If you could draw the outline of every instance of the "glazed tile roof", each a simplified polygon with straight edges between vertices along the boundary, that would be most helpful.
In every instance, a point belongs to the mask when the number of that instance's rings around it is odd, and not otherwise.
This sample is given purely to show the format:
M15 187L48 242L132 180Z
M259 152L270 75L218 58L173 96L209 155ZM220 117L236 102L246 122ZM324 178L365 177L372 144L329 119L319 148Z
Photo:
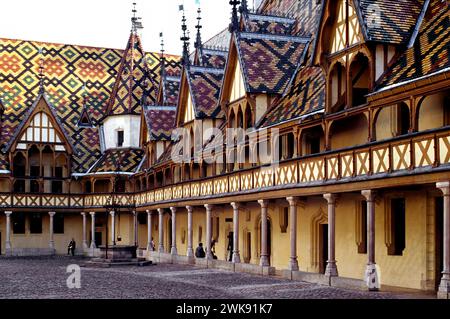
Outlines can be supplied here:
M394 63L388 70L381 79L377 88L381 89L408 81L414 80L450 68L450 11L449 7L444 1L438 0L432 0L430 3L419 33L412 47L406 50Z
M274 105L266 114L258 126L261 127L265 127L281 123L287 121L297 119L308 114L324 109L325 103L325 78L320 67L312 67L308 66L300 69L296 75L292 84L286 93L279 102Z
M223 81L224 73L224 69L191 66L188 71L188 82L193 101L196 118L200 119L205 118L213 118L224 117L224 114L218 102Z
M84 128L76 126L83 111L83 84L86 84L87 98L87 109L94 126L98 126L106 113L109 100L117 77L123 51L114 49L88 47L73 45L55 44L20 40L0 39L0 99L3 103L5 108L1 132L1 143L3 147L7 145L28 110L33 104L38 96L39 86L39 62L43 58L44 66L44 84L46 93L71 141L74 146L74 154L72 164L72 173L84 173L101 157L98 128ZM151 77L155 83L159 82L160 66L159 54L147 53L145 57ZM166 70L179 69L179 57L167 56ZM5 154L0 154L0 164L6 162ZM7 168L8 164L3 164L3 169ZM42 47L42 55L38 52Z
M219 68L224 69L226 65L228 53L228 51L215 50L206 48L205 47L201 50L202 54L200 64L205 67L214 68Z
M360 18L363 24L365 32L366 40L380 42L395 44L407 44L411 38L424 4L425 0L411 0L403 1L381 0L360 0L354 2L356 7L359 8ZM379 18L373 15L378 13L382 16Z
M171 139L172 132L175 127L176 117L176 106L149 106L145 108L145 117L147 126L150 136L150 140L163 140L170 141Z
M162 81L162 87L163 101L162 101L164 105L177 105L179 96L180 85L181 77L179 76L165 76Z
M227 27L225 29L202 44L205 48L209 48L215 50L228 51L230 43L231 35Z
M270 35L254 33L243 33L238 34L236 40L236 44L243 73L247 92L252 93L282 94L286 88L293 76L306 51L308 45L309 39L297 37L289 36Z
M144 151L140 149L133 149L115 149L107 150L97 162L89 171L89 174L102 173L107 173L116 172L118 166L120 172L131 173L135 173L138 169L142 162L144 158Z
M294 29L295 24L296 20L287 18L272 16L253 14L248 14L245 20L245 28L247 32L265 33L283 35L291 35Z
M144 104L149 104L156 101L156 90L157 84L152 82L153 80L149 75L145 59L145 55L139 38L136 34L132 33L128 41L127 47L122 57L120 64L118 73L109 103L107 113L110 115L119 115L128 114L139 115L141 111L142 98L145 94L147 98Z

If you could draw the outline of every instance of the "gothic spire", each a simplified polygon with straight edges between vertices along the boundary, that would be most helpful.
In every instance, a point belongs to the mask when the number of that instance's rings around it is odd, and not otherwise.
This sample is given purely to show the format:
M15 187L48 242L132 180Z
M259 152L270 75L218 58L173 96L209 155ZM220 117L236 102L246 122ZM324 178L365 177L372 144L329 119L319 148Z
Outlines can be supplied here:
M180 39L183 43L183 49L182 60L183 64L185 67L189 66L190 61L189 60L189 41L190 39L189 34L186 23L186 18L185 14L184 7L183 5L180 5L180 11L182 11L182 30L183 34L181 38Z
M202 18L201 17L201 8L199 7L197 11L198 15L197 19L198 21L197 25L195 27L197 30L197 34L196 38L195 47L197 49L201 49L202 45L201 32L202 27L201 22Z
M248 7L247 0L241 0L241 5L239 9L240 13L243 14L247 14L249 10L248 11Z
M138 29L143 29L143 26L141 21L142 19L141 17L137 17L137 14L136 3L133 3L132 16L131 20L132 24L132 28L131 31L133 34L137 34Z
M43 94L45 90L44 87L44 77L45 79L44 72L44 64L43 51L42 46L39 50L40 57L39 66L39 94Z
M164 41L163 32L160 33L161 45L161 62L160 60L161 66L161 78L162 80L165 75L165 61L166 59L164 54L165 52L164 45Z
M238 10L237 6L241 4L241 1L239 0L230 0L229 3L232 7L232 13L231 22L229 28L229 30L231 33L239 30L239 25Z

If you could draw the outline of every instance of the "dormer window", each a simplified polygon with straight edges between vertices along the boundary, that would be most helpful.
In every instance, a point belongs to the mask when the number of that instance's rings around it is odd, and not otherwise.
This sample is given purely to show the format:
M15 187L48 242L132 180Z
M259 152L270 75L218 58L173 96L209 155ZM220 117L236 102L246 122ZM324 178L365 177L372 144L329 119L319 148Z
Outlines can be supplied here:
M123 147L124 141L124 131L122 130L118 130L117 133L117 147Z

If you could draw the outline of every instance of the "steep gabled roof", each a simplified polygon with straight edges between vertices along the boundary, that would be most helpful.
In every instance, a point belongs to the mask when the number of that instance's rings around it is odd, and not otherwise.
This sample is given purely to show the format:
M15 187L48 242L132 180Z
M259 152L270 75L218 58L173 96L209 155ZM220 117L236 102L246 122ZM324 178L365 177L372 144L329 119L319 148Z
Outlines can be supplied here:
M419 33L412 47L407 49L392 65L381 78L377 87L377 91L381 90L415 80L426 76L430 76L445 70L450 71L450 10L448 5L445 1L437 0L432 0L430 3Z
M260 127L266 127L278 124L284 122L297 119L324 109L325 105L325 78L321 68L319 67L306 66L301 68L296 75L294 81L280 101L275 104L266 114L258 125Z
M115 172L120 173L136 173L138 169L145 157L145 153L142 149L129 148L127 149L111 149L106 151L102 156L89 171L88 174L94 174L111 173Z
M301 63L307 50L309 38L268 34L251 33L244 32L236 34L236 45L243 74L247 92L252 93L282 94L286 88L299 64Z
M223 83L224 70L219 68L211 68L192 66L187 71L187 76L189 88L193 101L195 114L197 119L212 118L220 118L225 117L219 104L220 91Z
M64 128L58 115L56 110L45 93L38 94L38 96L33 105L29 108L21 122L16 128L9 142L5 147L4 152L9 152L12 146L23 133L32 117L37 111L38 106L42 103L39 103L43 100L47 113L50 117L51 121L57 126L55 128L62 132L62 138L69 147L69 153L72 153L74 149L69 136Z
M162 96L162 100L157 102L163 102L160 104L167 105L176 105L178 101L179 95L181 77L179 76L165 76L162 81L161 85L162 93L161 91Z
M150 77L145 58L145 53L142 48L141 42L139 37L136 33L131 33L124 53L121 60L119 70L111 97L108 106L107 115L122 115L126 114L137 115L141 114L141 105L154 103L156 100L157 86ZM145 101L142 100L145 96Z
M98 126L104 118L123 54L122 50L30 41L6 39L0 39L0 97L5 108L0 137L1 142L4 146L8 143L39 94L39 61L43 58L45 80L44 84L47 97L53 106L74 148L72 159L72 172L77 173L85 173L101 157L100 140ZM145 59L153 82L159 83L160 71L160 55L156 53L145 53ZM77 124L83 111L84 95L88 91L86 104L94 127L79 127ZM166 55L166 74L179 70L179 57ZM4 154L0 154L0 171L8 168L8 160ZM84 83L87 90L82 89ZM42 48L42 54L38 53Z
M380 42L394 44L407 44L411 37L418 21L418 18L423 8L425 0L391 1L393 0L354 0L354 4L357 10L365 37L366 41Z
M172 132L175 127L176 115L176 106L147 106L144 111L146 123L150 137L150 140L156 141L160 141L162 140L167 141L171 141Z

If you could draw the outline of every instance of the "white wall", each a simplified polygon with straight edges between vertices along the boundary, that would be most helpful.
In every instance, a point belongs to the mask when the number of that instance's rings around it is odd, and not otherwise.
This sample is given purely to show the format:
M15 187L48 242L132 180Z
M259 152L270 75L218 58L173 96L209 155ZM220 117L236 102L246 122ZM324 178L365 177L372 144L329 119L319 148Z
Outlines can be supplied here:
M138 148L140 143L140 133L141 117L136 115L121 115L119 116L111 116L106 119L103 126L105 141L105 145L106 149L117 148L117 131L122 130L124 131L124 141L123 148L134 147Z

